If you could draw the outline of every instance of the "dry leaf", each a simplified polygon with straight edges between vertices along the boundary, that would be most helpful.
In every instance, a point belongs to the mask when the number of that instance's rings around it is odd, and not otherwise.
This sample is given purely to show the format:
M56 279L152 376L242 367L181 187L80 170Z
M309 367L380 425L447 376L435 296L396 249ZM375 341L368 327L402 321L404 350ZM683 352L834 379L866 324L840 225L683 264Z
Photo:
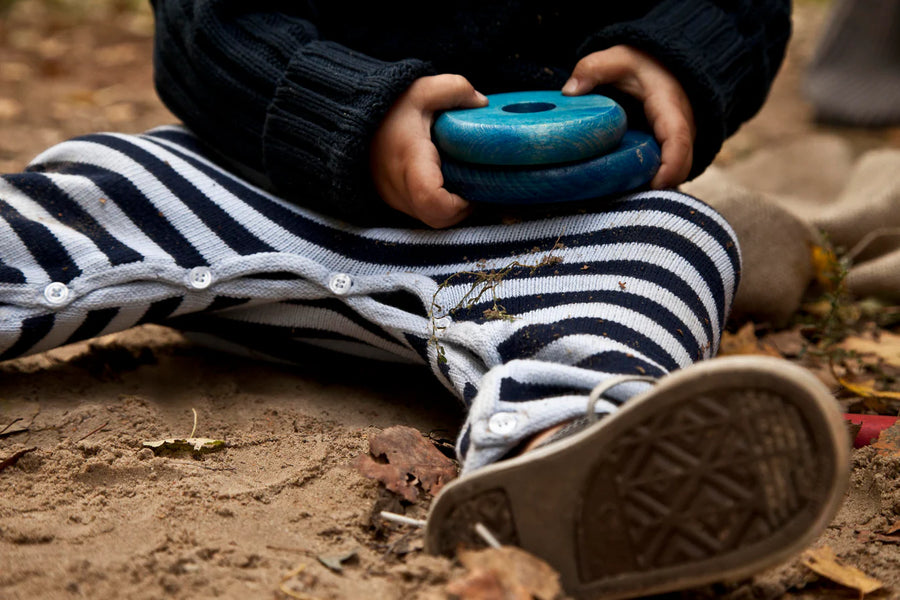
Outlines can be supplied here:
M871 444L878 454L900 457L900 421L892 426L885 429L881 432L877 440Z
M371 436L369 442L371 455L359 455L353 462L354 467L363 475L382 482L386 488L398 494L409 502L415 502L419 495L419 487L429 494L434 495L448 482L457 476L457 468L455 463L444 455L426 438L415 428L403 426L394 426Z
M458 595L462 600L491 600L495 599L526 600L553 600L562 596L562 590L557 572L547 563L522 549L510 546L473 551L460 551L458 557L463 566L469 571L466 576L448 585L448 592Z
M833 290L838 279L839 268L840 264L834 252L830 249L826 247L814 244L811 248L811 260L816 281L826 289Z
M196 454L210 453L225 448L226 444L223 440L219 440L210 438L186 438L182 439L173 438L163 440L143 442L143 446L152 449L155 454L186 452L190 452Z
M719 355L723 356L730 355L762 355L773 356L781 358L782 356L775 348L768 344L760 341L757 337L755 331L755 327L752 322L748 322L739 329L737 333L724 332L722 338L720 345Z
M862 354L869 354L874 355L882 359L889 364L900 365L900 335L895 334L888 331L881 331L878 340L857 336L850 336L840 343L837 347Z
M867 379L856 383L850 382L847 378L839 377L838 381L844 388L862 398L878 398L900 400L900 392L881 390L874 389L875 379Z
M500 580L500 576L496 571L483 569L475 569L460 578L450 582L445 590L451 595L462 600L532 600L531 595L520 586L513 590L506 589Z
M343 573L343 564L349 562L358 558L358 550L354 549L341 555L320 555L316 557L321 563L333 571L339 573Z
M868 576L857 568L841 564L834 552L828 545L818 549L808 550L803 554L801 562L816 573L840 585L858 590L862 596L884 587L881 581Z

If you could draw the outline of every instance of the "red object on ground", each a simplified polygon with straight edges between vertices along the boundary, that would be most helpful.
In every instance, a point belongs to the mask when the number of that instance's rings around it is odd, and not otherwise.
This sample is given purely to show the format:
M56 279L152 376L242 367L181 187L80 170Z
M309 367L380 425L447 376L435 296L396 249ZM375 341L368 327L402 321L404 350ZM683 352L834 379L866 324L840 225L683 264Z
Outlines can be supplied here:
M859 448L868 445L878 438L882 430L892 426L898 421L898 417L892 416L844 413L843 417L846 420L862 426L854 441L854 447Z

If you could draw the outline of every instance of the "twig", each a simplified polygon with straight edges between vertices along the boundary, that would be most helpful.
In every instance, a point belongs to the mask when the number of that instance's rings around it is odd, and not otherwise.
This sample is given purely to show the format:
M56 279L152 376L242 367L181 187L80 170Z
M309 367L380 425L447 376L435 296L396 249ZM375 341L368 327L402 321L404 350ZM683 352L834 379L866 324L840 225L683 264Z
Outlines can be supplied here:
M192 408L193 416L194 420L193 421L193 427L191 433L189 437L190 439L194 438L194 435L196 431L197 426L198 416L196 409Z
M474 527L476 533L491 547L496 549L502 546L493 534L480 522L477 522Z
M23 418L21 417L17 417L19 418L16 418L8 424L1 430L0 429L0 434L2 434L7 431L10 427L19 421L23 420Z
M32 447L22 450L18 451L9 457L1 461L0 462L0 472L11 466L15 465L22 456L37 449L37 447Z
M301 548L296 548L279 546L271 545L266 545L266 548L272 550L290 552L294 552L307 554L309 551L305 549Z
M516 268L529 269L532 276L541 267L550 266L560 263L564 259L551 253L555 250L564 247L560 242L561 234L546 255L533 265L515 260L496 270L484 271L463 271L452 274L437 287L432 297L428 315L430 320L431 334L429 342L435 346L438 363L446 363L445 351L438 339L438 332L447 328L438 324L438 321L448 318L461 309L469 309L478 304L486 293L490 292L492 306L483 312L484 318L489 319L513 321L516 317L508 313L506 309L500 302L497 289L504 279ZM455 306L447 309L437 302L438 295L456 279L465 276L475 278L469 288Z
M97 428L93 430L76 441L75 443L78 443L82 441L101 430L109 424L109 420Z
M32 431L28 428L22 428L24 429L19 429L11 431L0 433L0 439L4 439L11 436L26 433Z
M16 418L5 426L0 432L0 439L19 434L29 432L31 428L25 427L25 428L8 431L11 426L18 422L24 419L20 417Z
M425 527L426 521L412 518L386 511L381 511L379 514L381 518L398 523L409 525L419 528Z

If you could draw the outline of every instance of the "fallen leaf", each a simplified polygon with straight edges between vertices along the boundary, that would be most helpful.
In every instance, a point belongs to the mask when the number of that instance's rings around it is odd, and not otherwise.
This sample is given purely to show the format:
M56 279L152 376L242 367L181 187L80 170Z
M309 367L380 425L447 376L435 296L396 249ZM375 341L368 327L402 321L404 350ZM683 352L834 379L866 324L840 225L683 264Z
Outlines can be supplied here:
M900 392L875 389L875 379L868 379L857 382L851 382L846 378L838 377L838 382L847 390L863 398L876 398L900 400Z
M900 532L900 520L898 520L888 527L884 532L884 533L889 535Z
M811 262L813 267L815 280L826 289L831 290L835 289L836 283L839 279L840 265L839 261L834 251L829 248L818 245L811 246Z
M151 448L157 455L168 453L190 452L194 454L202 454L214 452L226 448L226 441L210 438L185 438L183 439L171 438L169 439L143 442L143 447Z
M896 456L900 457L900 421L892 426L882 430L877 440L871 444L878 454L885 455Z
M369 441L370 455L359 455L353 460L353 465L362 475L382 482L387 489L400 495L409 502L415 502L419 495L419 488L432 495L436 495L445 484L457 476L457 468L454 462L445 456L426 438L415 428L403 426L394 426L371 436Z
M449 594L461 600L532 600L532 596L522 587L517 585L515 589L509 589L500 581L500 576L496 571L478 568L471 571L464 576L449 583L446 590Z
M781 358L782 356L777 349L766 343L760 341L757 337L755 331L755 327L752 322L748 322L739 329L736 333L724 332L721 340L719 354L723 356L730 355L762 355L773 356Z
M850 336L837 345L837 347L860 354L874 355L891 364L900 365L900 336L891 332L882 330L877 339L858 336Z
M357 558L358 554L358 549L354 549L346 553L339 555L328 555L330 556L320 555L316 558L324 565L330 569L338 573L343 573L343 564Z
M521 600L553 600L563 595L557 572L548 563L521 549L511 545L474 551L460 551L457 558L468 571L467 575L448 584L448 592L458 595L463 600Z
M883 587L882 582L867 575L855 567L841 564L834 552L828 545L817 549L808 550L803 554L801 562L814 572L836 583L859 591L861 596L870 593Z

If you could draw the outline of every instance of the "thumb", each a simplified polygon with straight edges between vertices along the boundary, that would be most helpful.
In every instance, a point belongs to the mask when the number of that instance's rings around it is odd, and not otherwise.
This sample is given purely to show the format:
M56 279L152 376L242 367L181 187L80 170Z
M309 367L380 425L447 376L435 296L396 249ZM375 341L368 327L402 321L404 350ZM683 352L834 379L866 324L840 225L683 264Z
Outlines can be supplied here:
M592 53L579 60L574 69L571 76L562 88L563 94L573 96L587 94L600 84L617 83L633 72L634 65L629 54L621 47L617 46L606 50Z
M474 108L486 106L488 102L487 97L477 91L474 87L464 76L445 74L422 79L427 79L421 93L422 108L429 111L438 111L456 108Z

